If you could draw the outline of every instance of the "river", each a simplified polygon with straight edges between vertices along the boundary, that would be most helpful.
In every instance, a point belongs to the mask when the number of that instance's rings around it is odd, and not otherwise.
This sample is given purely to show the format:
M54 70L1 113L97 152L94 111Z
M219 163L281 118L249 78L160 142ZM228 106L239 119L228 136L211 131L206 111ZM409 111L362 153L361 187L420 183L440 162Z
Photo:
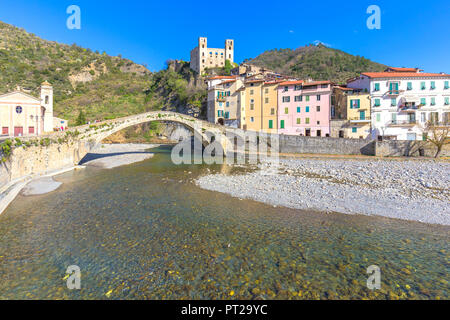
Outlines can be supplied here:
M55 179L64 183L58 190L48 194L28 197L19 195L0 217L0 299L279 299L449 299L448 277L450 269L448 247L450 236L448 227L360 215L330 214L275 207L249 200L240 200L221 193L199 189L192 180L208 171L232 173L239 170L224 166L172 165L169 147L158 147L152 159L113 169L101 169L92 167L59 175ZM69 290L66 285L66 268L75 264L81 269L81 290ZM367 267L377 264L381 271L381 288L373 291L367 288Z

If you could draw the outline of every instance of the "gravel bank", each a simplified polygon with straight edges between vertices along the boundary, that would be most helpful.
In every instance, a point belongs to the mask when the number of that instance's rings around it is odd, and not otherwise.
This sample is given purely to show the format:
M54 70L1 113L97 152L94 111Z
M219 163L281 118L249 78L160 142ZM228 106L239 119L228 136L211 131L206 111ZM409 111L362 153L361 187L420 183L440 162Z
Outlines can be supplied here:
M151 144L102 144L96 149L92 151L86 157L81 164L88 166L94 166L109 169L124 165L142 161L153 157L153 154L147 151L150 148L156 147L159 145Z
M48 193L53 191L57 189L62 183L54 180L53 177L44 177L32 181L26 185L22 191L23 196L39 195Z
M281 159L279 168L272 175L265 165L252 173L230 176L219 174L203 176L196 180L197 185L205 189L226 193L238 198L246 198L274 205L294 208L357 214L376 215L435 224L450 225L450 163L445 162L423 161L359 160Z

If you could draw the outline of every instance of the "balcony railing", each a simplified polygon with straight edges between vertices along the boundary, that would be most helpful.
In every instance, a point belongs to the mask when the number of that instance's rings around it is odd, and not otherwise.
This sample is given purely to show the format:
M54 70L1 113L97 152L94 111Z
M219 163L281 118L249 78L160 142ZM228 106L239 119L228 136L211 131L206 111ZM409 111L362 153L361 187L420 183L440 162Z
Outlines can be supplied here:
M349 120L351 122L369 122L371 121L371 117L370 116L367 116L363 117L350 117Z
M392 120L387 124L390 126L413 126L417 124L419 122L416 120Z
M386 93L386 95L392 96L396 96L404 92L404 90L388 90Z
M400 105L399 107L399 111L414 111L420 109L421 105Z

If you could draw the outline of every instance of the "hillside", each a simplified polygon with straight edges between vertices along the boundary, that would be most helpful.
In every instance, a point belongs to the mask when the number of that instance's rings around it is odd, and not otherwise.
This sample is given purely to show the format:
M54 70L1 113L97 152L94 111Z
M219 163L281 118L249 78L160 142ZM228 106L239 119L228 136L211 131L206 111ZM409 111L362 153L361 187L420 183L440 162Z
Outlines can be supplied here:
M387 66L373 62L363 57L351 55L340 50L329 48L321 44L317 45L309 45L304 47L300 47L294 50L290 49L276 49L264 52L255 58L246 62L267 68L280 73L305 79L310 78L314 80L330 80L339 83L345 83L346 80L366 71L383 71Z
M75 120L82 110L87 120L108 119L158 109L183 111L194 115L199 114L203 96L199 92L203 81L192 81L193 73L180 62L174 67L153 74L145 67L120 56L114 57L104 53L94 52L76 45L67 45L45 40L14 26L0 22L0 94L12 91L18 86L34 95L38 94L39 86L46 79L54 86L54 115L70 120L71 125L75 125Z

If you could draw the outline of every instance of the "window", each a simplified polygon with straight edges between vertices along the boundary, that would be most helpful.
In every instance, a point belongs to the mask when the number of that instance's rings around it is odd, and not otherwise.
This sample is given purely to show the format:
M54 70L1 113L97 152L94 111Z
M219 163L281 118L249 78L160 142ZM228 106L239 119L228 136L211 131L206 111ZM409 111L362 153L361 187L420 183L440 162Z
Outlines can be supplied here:
M285 103L289 103L290 101L290 96L284 96L282 99L283 102Z
M273 129L273 120L269 120L269 129Z
M229 102L226 102L226 107L229 107Z
M265 98L265 103L268 104L269 102L269 98Z
M391 118L392 123L396 123L397 119L397 114L396 113L392 113Z
M296 121L297 124L301 124L301 118L297 118Z
M252 90L254 89L250 90L250 95L253 95L254 94L254 90Z
M308 113L309 113L310 109L310 107L308 106L305 107L305 112Z
M317 125L320 125L320 121L317 121Z
M426 89L426 85L425 82L421 82L421 90L425 90Z
M306 124L309 124L310 122L310 118L306 118L305 121Z
M49 96L45 96L45 104L48 104L49 102ZM34 131L34 128L33 129Z
M289 112L289 108L285 108L284 112L285 110L285 114L288 114Z
M435 102L435 98L433 97L432 96L430 105L434 106L436 103Z
M376 115L376 121L379 122L381 121L381 116L378 112Z
M316 109L317 112L320 112L320 106L317 106Z
M353 109L360 108L360 99L351 99L350 102L350 108Z
M218 117L221 117L223 115L223 111L222 110L218 110Z
M254 122L254 117L252 117L250 118L251 122Z
M16 113L21 114L23 110L21 106L16 106Z
M375 99L374 102L374 106L380 106L380 99Z
M265 90L265 94L268 94L269 93L269 89L267 87Z
M285 122L286 121L282 120L280 122L280 128L283 129L285 128Z
M302 97L300 94L299 96L295 96L294 99L295 102L301 102L302 101Z
M426 105L426 98L421 98L420 101L421 101L420 104L424 106Z
M431 81L431 84L430 89L433 90L435 89L435 81Z
M310 101L310 96L306 96L306 100L307 102Z
M229 112L227 112L229 111L225 112L225 119L228 119L229 117Z
M412 82L408 82L407 85L407 90L412 90Z
M301 111L301 107L297 107L297 113L300 113Z
M444 84L444 89L449 89L450 88L449 83L449 81L445 81Z
M357 133L357 127L352 127L352 133Z
M375 83L374 91L379 91L380 89L380 84L379 83Z
M320 101L321 99L321 95L317 95L317 101Z
M450 98L449 97L445 97L444 99L444 103L445 105L449 105L450 103Z
M427 113L423 112L421 114L421 122L425 123L426 121L426 114Z
M302 89L302 86L300 85L295 85L294 90L297 91Z
M271 115L274 115L275 113L275 108L271 108Z
M396 106L397 104L396 98L392 98L391 101L391 106Z
M9 127L2 127L2 134L4 135L8 135L9 133Z
M289 89L288 85L287 87L286 85L283 90L285 92L287 92Z

